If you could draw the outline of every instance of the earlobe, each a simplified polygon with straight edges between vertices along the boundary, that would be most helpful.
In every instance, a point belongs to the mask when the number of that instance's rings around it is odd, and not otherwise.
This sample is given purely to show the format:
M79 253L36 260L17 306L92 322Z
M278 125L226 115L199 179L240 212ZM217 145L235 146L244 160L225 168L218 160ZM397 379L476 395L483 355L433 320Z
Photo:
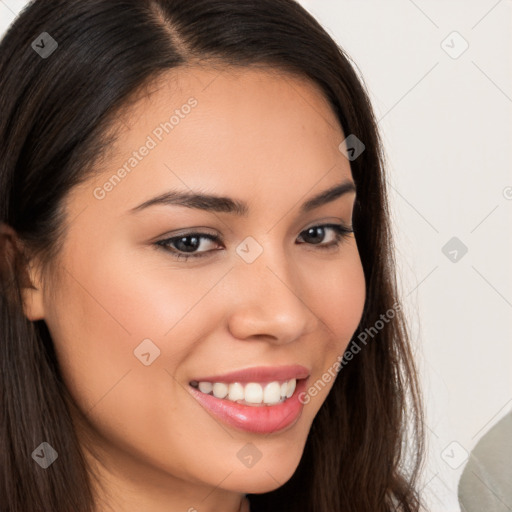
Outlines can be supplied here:
M27 272L26 285L22 288L23 307L25 315L29 321L34 321L44 319L44 312L43 293L42 286L38 278L35 267L30 262L27 266Z

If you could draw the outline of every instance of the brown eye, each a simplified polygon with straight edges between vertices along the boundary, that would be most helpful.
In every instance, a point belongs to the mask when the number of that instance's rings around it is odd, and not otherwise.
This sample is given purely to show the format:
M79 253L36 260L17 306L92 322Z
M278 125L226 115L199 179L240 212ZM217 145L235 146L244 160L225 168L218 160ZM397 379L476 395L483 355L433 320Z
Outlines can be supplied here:
M205 233L190 233L158 241L156 244L173 254L177 259L187 259L191 257L202 257L212 251L209 250L198 251L196 250L205 245L203 240L212 241L218 241L218 237Z
M337 246L344 237L348 237L354 231L352 229L340 224L325 224L323 225L313 226L302 232L301 235L305 242L313 245L317 245L321 248L327 248ZM321 243L325 237L328 230L332 230L334 233L334 239L326 243Z

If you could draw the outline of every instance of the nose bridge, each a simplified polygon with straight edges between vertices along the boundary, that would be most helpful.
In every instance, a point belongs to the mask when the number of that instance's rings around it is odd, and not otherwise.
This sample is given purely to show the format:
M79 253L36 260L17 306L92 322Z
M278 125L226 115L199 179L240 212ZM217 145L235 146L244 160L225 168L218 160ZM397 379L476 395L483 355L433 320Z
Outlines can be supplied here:
M234 336L244 338L256 335L266 335L281 342L289 342L314 329L317 319L307 306L307 297L301 297L300 276L286 258L284 248L270 237L266 237L264 242L259 243L259 253L254 260L244 259L243 251L233 277L237 279L236 290L237 297L230 318L230 328ZM247 246L240 244L246 255L258 249L253 240L247 240Z

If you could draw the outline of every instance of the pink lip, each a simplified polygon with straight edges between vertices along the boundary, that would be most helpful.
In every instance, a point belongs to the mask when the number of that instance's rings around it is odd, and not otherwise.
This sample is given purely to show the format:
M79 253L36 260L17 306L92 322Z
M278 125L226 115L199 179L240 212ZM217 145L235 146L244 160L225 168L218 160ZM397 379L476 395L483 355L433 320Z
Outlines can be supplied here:
M268 367L254 367L243 370L235 371L221 375L199 377L192 380L198 382L215 382L230 383L237 382L241 383L254 382L261 382L286 381L294 378L298 380L308 378L310 371L302 365L288 365L290 366Z
M230 401L226 399L220 399L204 393L190 386L188 387L189 391L200 403L206 409L230 426L250 432L265 434L280 432L294 425L301 415L304 404L300 399L306 389L306 384L309 379L302 379L297 381L296 389L291 397L276 405L249 406Z

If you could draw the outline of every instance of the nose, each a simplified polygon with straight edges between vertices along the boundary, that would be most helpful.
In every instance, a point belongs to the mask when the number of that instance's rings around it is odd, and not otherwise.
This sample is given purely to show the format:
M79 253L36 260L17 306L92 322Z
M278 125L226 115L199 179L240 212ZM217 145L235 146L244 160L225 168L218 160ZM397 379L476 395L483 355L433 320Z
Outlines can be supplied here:
M265 338L276 344L289 343L317 329L320 321L315 311L310 308L308 302L312 302L311 294L316 290L305 290L301 285L301 271L307 272L308 269L299 269L286 260L283 252L266 250L251 264L240 261L230 274L232 286L230 290L232 300L228 301L229 312L228 324L231 334L238 339Z

